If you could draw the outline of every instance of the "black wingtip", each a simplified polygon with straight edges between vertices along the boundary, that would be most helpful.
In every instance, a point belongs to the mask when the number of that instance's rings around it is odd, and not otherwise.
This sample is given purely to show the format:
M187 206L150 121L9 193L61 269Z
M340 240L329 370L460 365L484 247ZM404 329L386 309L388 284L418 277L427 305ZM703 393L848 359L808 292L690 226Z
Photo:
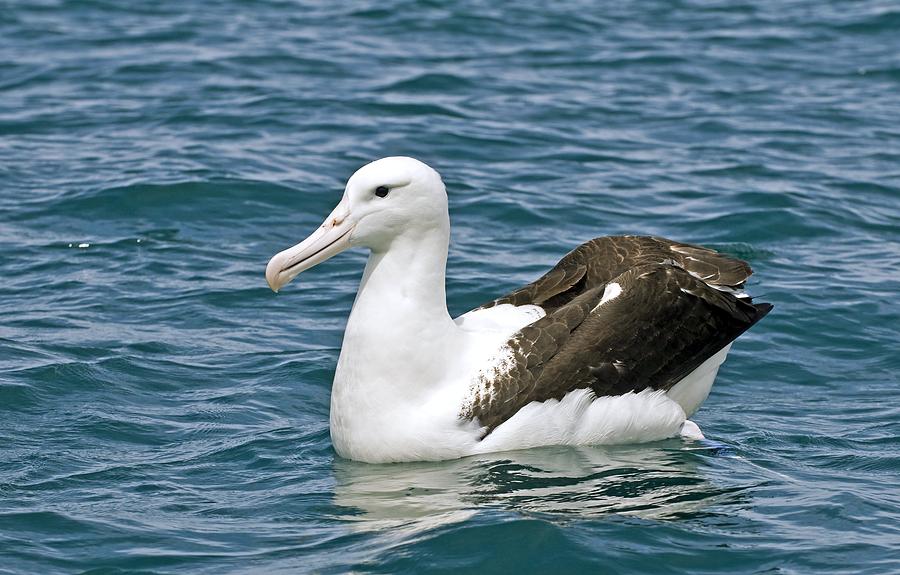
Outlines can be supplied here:
M770 303L760 303L758 304L754 303L753 305L756 309L757 313L753 321L754 324L761 320L774 308L774 305Z

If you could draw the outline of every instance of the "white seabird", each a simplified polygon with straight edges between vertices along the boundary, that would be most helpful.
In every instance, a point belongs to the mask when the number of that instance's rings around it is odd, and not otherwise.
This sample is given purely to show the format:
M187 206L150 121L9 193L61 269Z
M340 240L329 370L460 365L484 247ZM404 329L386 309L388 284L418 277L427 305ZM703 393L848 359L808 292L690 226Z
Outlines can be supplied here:
M703 437L689 418L706 398L733 340L767 314L771 304L753 304L742 288L751 271L747 264L709 249L655 237L631 236L601 237L580 245L537 281L454 319L448 313L445 292L445 271L450 232L446 189L438 173L423 163L408 157L387 157L362 167L348 180L342 199L321 226L302 242L273 256L265 270L268 283L276 292L299 273L351 247L368 247L370 254L346 329L331 396L330 429L335 450L343 457L373 463L457 458L474 454L549 445L636 443L676 436Z

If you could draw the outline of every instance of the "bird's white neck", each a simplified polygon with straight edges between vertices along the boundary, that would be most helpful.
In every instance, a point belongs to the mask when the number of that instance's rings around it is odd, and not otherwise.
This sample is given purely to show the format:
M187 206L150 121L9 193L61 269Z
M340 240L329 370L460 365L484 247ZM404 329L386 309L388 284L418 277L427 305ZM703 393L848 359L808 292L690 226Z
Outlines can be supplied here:
M453 323L446 306L445 273L449 239L449 234L441 230L428 230L433 232L419 235L403 234L394 239L387 250L380 251L373 250L368 260L348 325L348 332L352 329L356 332L372 329L383 332L377 337L384 337L384 331L398 332L397 327L426 329L429 325ZM392 324L372 325L370 319L387 317L392 320ZM385 325L391 325L395 329L385 330Z
M435 400L436 394L458 369L453 360L465 337L448 313L445 294L445 270L449 238L449 225L444 229L431 229L419 235L404 233L395 238L387 250L373 250L369 258L347 326L332 390L331 409L331 432L335 447L341 455L358 458L371 457L371 451L391 445L409 445L408 434L418 425L401 414L413 414L424 404Z

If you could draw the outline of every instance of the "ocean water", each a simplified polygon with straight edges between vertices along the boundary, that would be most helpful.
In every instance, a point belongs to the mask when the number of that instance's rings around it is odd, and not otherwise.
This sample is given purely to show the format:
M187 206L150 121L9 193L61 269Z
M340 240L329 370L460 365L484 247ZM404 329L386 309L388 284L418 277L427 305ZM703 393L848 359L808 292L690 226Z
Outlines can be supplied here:
M411 1L308 3L283 0L118 2L111 0L11 0L0 15L0 573L587 573L900 573L900 6L894 1L777 0L519 3ZM694 417L709 439L602 448L547 448L434 463L372 466L339 459L327 434L330 382L366 253L350 251L302 275L276 296L262 277L269 256L307 236L338 201L346 177L372 158L413 154L441 171L449 189L453 236L448 271L449 307L457 315L540 275L570 249L593 236L621 233L655 234L714 247L747 259L756 270L749 289L776 309L736 343L706 404Z

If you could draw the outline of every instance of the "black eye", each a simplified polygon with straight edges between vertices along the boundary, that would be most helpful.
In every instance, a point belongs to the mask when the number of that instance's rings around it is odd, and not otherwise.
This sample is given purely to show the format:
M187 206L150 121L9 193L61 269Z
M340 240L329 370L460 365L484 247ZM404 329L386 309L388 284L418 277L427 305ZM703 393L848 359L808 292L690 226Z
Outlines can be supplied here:
M389 190L390 189L386 186L378 186L375 191L375 195L379 197L384 197L388 194Z

